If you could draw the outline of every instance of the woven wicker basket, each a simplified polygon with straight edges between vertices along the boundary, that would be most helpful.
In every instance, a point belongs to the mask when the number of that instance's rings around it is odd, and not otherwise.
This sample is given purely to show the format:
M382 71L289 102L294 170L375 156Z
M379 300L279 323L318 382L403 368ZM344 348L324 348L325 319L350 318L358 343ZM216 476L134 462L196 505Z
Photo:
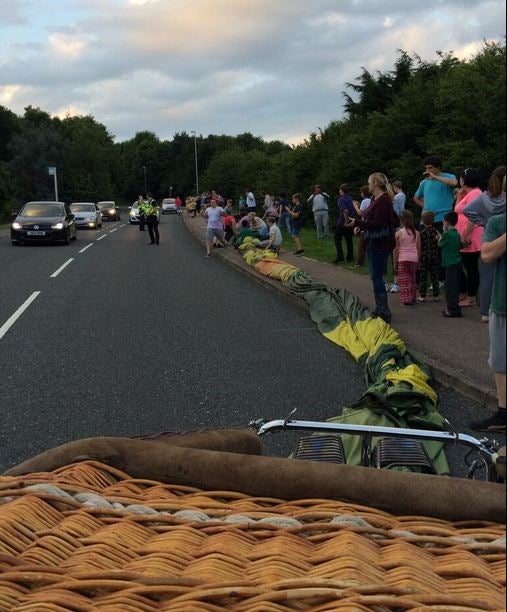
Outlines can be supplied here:
M502 525L482 522L454 523L424 517L393 516L377 510L337 501L312 499L288 502L270 498L254 498L232 492L212 492L134 479L101 463L85 462L47 473L0 478L0 611L70 611L192 611L285 612L297 610L325 611L449 611L505 610L505 531Z

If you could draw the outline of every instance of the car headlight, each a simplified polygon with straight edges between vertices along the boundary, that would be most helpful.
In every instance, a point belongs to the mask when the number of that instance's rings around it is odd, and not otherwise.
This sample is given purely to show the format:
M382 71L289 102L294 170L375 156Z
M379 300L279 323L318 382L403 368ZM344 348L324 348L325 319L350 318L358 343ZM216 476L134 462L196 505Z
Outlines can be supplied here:
M12 225L12 229L17 230L23 229L22 228L21 224L17 223L18 222L14 222Z
M64 228L64 223L63 225L62 221L51 226L51 229L58 230L60 230Z
M116 210L114 209L110 209L109 212L111 214L115 214L116 212Z

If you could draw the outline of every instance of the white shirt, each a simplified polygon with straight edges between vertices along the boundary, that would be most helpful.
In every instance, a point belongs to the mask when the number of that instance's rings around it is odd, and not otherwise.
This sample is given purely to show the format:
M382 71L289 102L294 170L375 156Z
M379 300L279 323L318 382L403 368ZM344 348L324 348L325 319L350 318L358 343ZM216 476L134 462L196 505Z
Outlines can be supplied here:
M276 224L274 224L270 227L269 231L270 239L272 243L272 246L277 247L281 246L282 242L282 234L280 230Z
M248 208L255 208L256 206L256 200L254 195L252 192L248 192L250 193L247 193L247 199L246 203Z

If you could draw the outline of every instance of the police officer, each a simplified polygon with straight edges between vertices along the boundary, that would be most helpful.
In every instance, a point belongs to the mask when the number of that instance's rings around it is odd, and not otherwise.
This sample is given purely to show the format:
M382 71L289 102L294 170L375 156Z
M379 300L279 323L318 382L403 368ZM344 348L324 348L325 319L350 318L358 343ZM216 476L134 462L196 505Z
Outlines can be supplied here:
M147 203L144 199L143 196L140 195L138 199L138 203L137 204L139 212L139 230L141 231L145 231L146 219L146 209Z
M148 194L148 201L145 206L146 224L147 224L150 237L150 244L154 244L159 245L159 232L158 228L159 220L159 211L157 203L153 198L151 194Z

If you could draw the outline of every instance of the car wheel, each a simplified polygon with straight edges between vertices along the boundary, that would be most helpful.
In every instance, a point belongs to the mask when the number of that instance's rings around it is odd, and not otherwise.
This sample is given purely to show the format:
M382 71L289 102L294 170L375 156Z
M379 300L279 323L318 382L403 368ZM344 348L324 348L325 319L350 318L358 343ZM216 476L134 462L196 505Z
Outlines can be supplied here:
M71 230L67 230L64 238L63 243L65 245L69 245L71 240L70 231Z
M20 244L21 243L17 240L13 240L11 241L13 246L19 246Z

